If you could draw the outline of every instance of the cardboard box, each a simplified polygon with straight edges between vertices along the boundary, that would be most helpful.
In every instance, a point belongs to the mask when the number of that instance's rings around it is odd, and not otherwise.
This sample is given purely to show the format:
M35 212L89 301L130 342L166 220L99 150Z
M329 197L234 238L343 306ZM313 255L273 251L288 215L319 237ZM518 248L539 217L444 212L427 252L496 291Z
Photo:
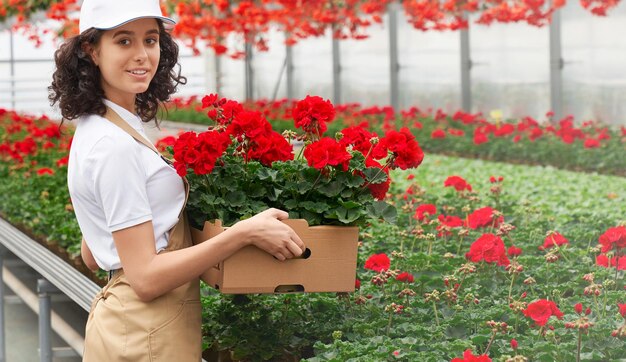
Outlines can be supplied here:
M358 240L358 227L328 226L317 226L309 227L305 219L282 221L291 226L304 242L308 250L300 258L281 261L255 246L246 246L210 270L208 284L226 294L273 293L304 292L353 292L355 287ZM205 222L203 230L191 229L194 243L202 242L224 231L220 221L214 223Z

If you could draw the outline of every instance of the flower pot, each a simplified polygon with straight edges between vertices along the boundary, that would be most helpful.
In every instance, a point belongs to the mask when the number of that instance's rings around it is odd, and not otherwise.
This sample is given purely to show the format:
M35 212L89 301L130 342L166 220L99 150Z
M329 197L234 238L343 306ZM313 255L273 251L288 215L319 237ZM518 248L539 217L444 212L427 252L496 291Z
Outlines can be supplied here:
M334 226L308 226L307 220L299 219L282 221L292 227L305 244L307 249L301 257L282 261L277 260L270 254L254 246L244 247L205 273L204 281L224 294L273 293L306 292L353 292L355 287L358 240L358 227ZM217 235L225 230L219 220L214 223L206 222L202 230L192 229L193 241L197 244Z

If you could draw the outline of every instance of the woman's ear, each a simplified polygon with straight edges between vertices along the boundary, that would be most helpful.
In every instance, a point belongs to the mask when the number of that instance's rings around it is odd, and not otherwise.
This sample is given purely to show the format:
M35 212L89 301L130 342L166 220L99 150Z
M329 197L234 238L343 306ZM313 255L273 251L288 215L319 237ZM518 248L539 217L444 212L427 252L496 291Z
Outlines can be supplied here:
M95 65L99 67L99 59L98 52L96 48L93 44L85 43L83 43L82 48L86 55L90 57Z

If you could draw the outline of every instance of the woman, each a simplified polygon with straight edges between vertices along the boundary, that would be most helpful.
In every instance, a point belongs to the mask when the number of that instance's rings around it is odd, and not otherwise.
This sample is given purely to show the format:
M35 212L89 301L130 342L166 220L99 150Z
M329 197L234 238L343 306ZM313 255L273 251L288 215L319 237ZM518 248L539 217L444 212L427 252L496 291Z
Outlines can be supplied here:
M109 271L110 281L94 299L86 329L84 361L199 361L201 346L199 277L210 268L246 245L255 245L281 260L299 256L306 247L291 228L279 221L289 216L285 211L270 209L236 224L223 233L201 244L173 251L171 230L177 224L186 198L184 182L170 165L149 148L141 123L156 120L157 109L186 79L173 70L178 63L178 47L164 27L175 23L162 15L158 0L84 0L80 17L80 34L61 45L55 54L56 67L49 97L52 105L58 103L64 118L77 121L68 164L68 185L74 208L83 236L81 251L86 265L93 270L100 268Z

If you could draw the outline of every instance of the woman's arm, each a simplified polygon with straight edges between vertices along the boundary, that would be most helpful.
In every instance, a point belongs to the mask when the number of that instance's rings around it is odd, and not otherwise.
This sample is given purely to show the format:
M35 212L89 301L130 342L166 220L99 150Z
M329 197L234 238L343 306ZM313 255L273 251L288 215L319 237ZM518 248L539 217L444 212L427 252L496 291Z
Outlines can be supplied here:
M228 257L246 245L255 245L281 260L292 258L301 254L305 248L304 243L291 228L279 221L288 217L286 212L275 209L269 209L249 219L239 222L218 235L198 245L167 253L156 254L152 222L147 222L114 232L113 237L125 273L131 286L142 301L149 301L198 277L207 270Z
M81 244L81 256L84 263L89 269L93 271L98 271L99 267L94 258L87 244L86 243L84 238L83 237Z

